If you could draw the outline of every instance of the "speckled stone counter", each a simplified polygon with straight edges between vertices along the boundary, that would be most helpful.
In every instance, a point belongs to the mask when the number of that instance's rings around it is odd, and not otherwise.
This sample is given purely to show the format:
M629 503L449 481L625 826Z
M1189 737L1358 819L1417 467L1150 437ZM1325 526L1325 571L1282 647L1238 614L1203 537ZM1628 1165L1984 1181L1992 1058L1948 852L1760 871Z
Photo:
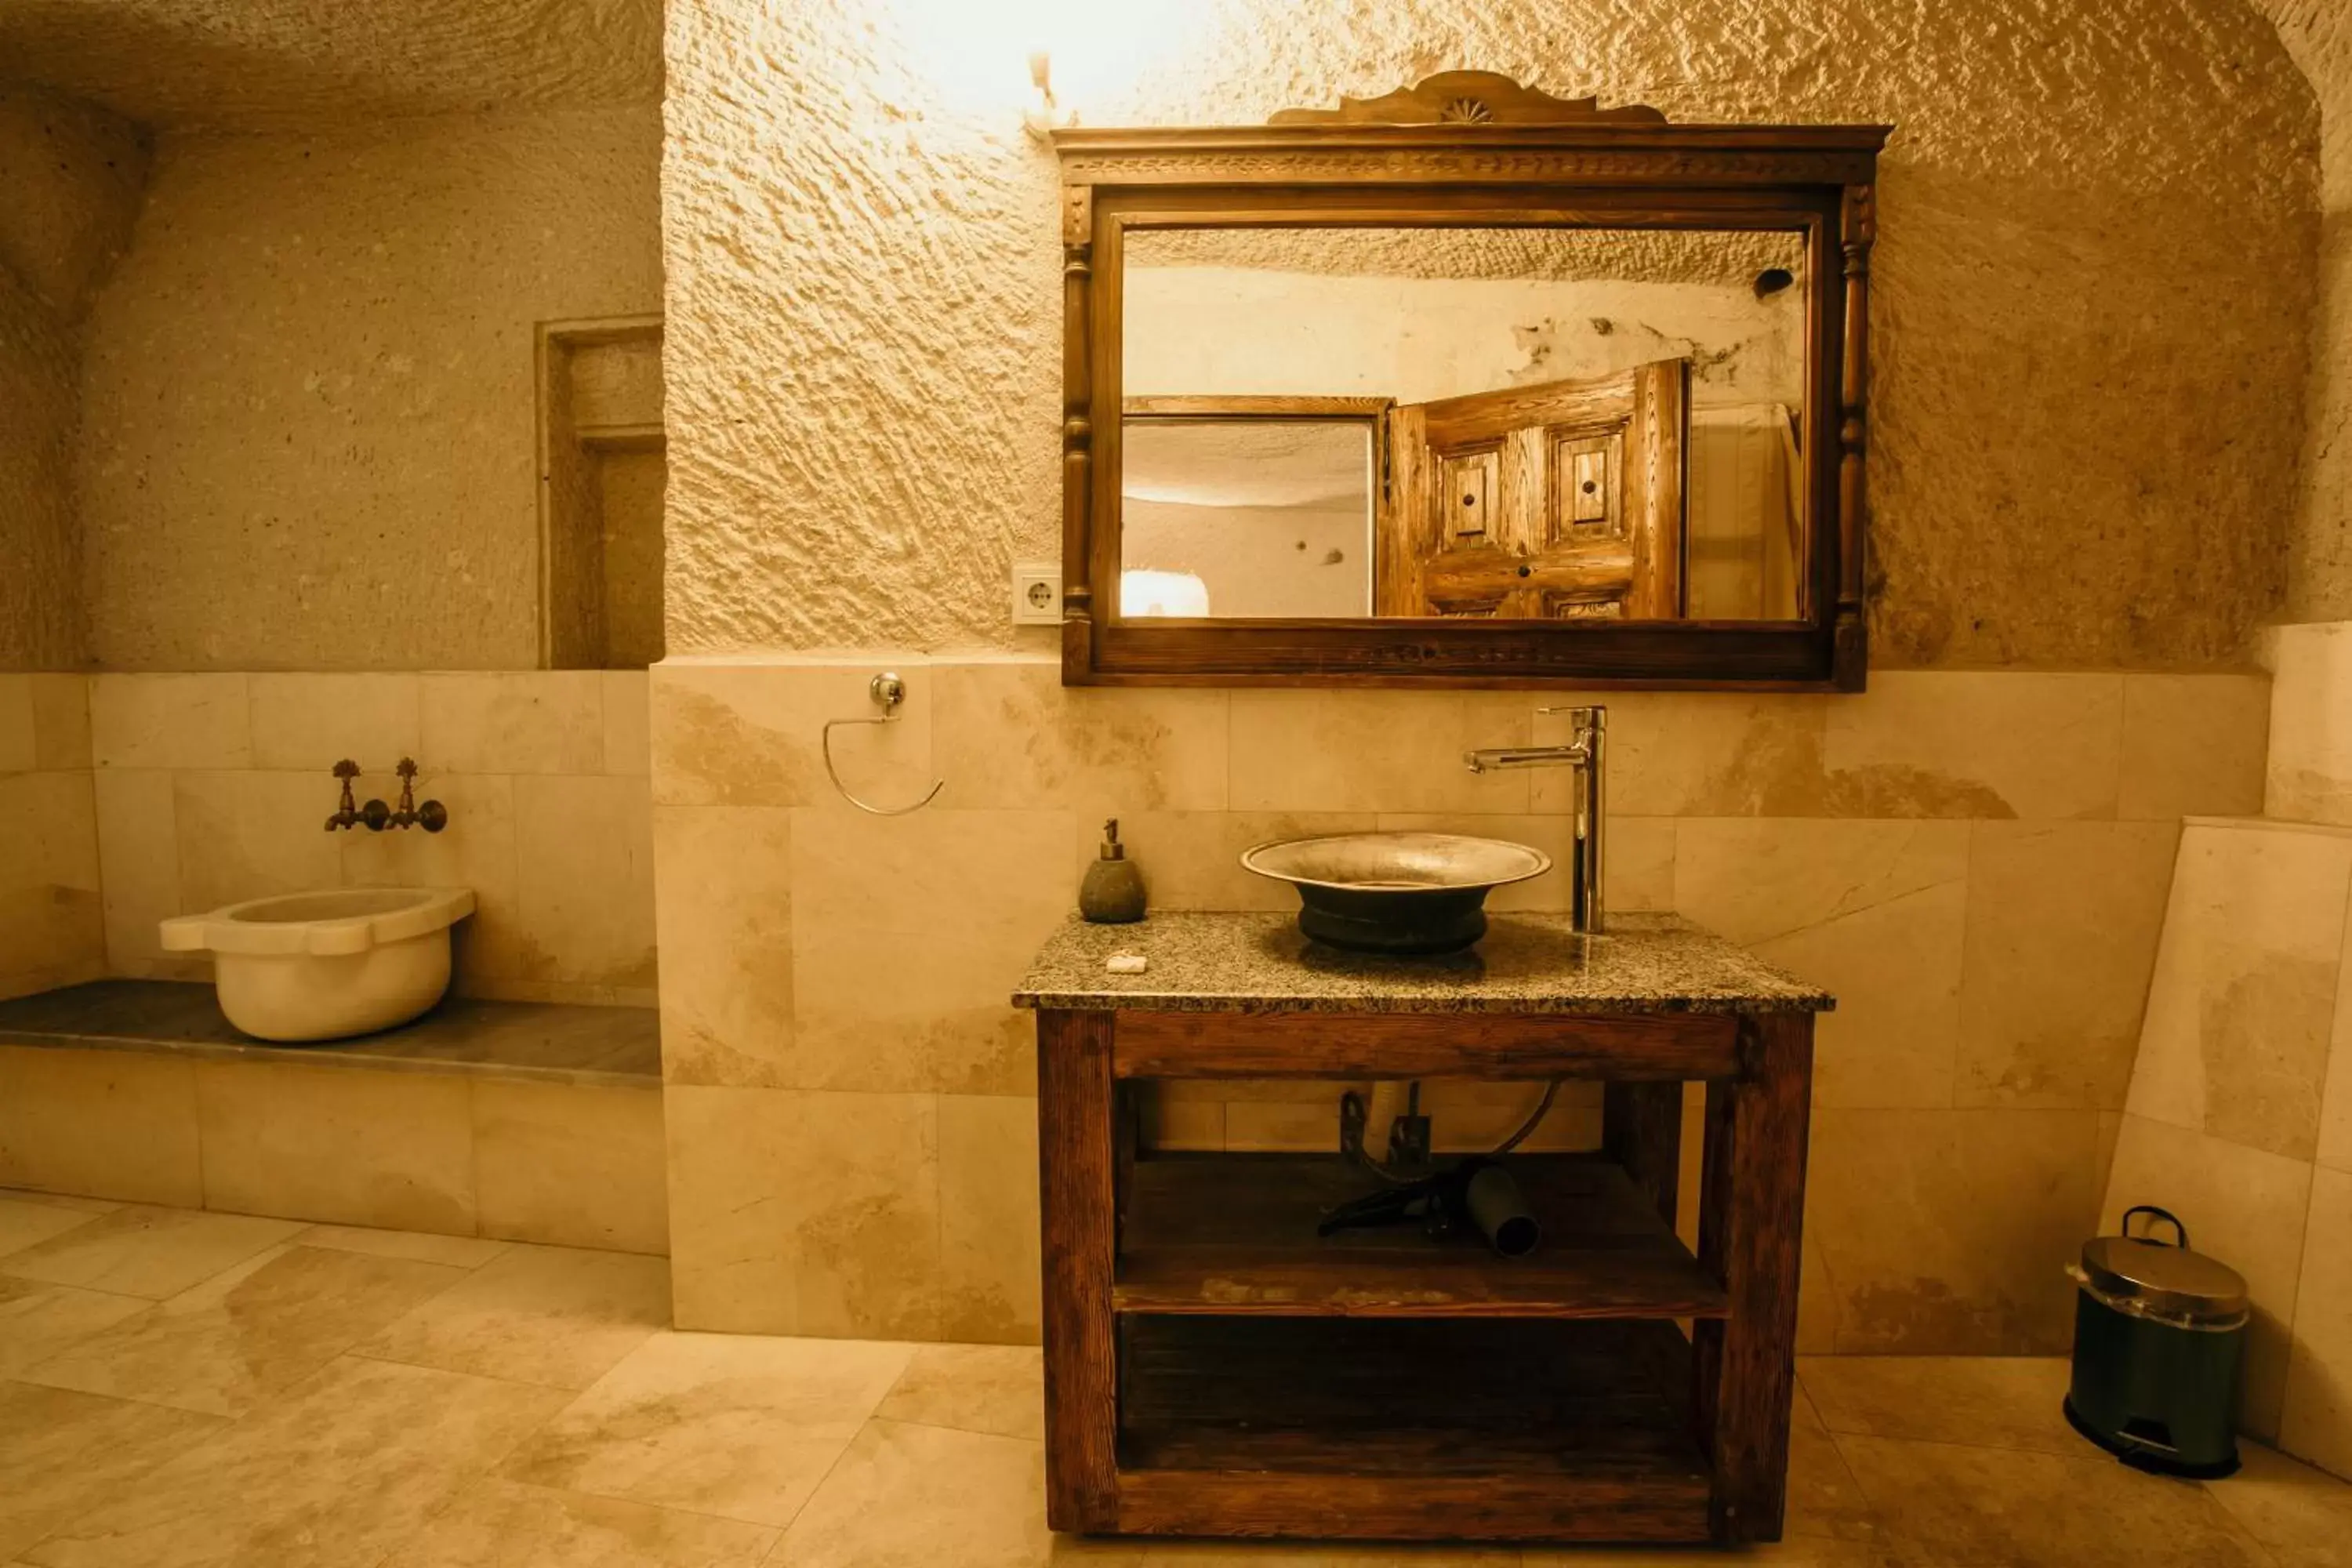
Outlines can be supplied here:
M1307 940L1286 913L1170 912L1131 925L1090 925L1075 918L1046 942L1013 998L1016 1006L1055 1010L1494 1014L1757 1013L1820 1012L1834 1007L1833 997L1675 915L1615 915L1604 935L1579 936L1565 915L1496 914L1486 938L1467 952L1437 957L1395 958L1345 952ZM1141 955L1150 967L1141 974L1112 974L1105 963L1114 954Z
M610 1087L640 1087L659 1081L658 1019L655 1009L450 999L411 1024L352 1039L299 1046L269 1044L243 1035L224 1018L210 984L110 979L0 1002L0 1045L147 1052L222 1059L298 1061L306 1065L407 1072L436 1072Z

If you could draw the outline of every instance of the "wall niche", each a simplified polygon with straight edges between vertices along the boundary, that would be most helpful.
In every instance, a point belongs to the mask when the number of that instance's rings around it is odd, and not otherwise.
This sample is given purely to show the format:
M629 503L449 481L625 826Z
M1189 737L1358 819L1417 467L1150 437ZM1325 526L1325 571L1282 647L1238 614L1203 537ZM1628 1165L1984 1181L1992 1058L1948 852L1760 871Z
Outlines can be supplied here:
M645 668L664 655L663 511L667 476L661 359L662 321L657 315L541 323L538 331L541 664L555 668Z

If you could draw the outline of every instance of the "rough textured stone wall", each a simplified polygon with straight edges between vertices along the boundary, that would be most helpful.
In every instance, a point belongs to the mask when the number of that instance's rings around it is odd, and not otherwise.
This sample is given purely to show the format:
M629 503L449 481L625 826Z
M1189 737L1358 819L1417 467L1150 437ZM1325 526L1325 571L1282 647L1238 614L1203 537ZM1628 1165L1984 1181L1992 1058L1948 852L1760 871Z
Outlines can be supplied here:
M146 142L137 129L101 109L42 90L0 81L0 670L73 668L89 658L88 626L79 603L79 560L72 491L72 455L77 416L76 366L84 315L92 292L128 239L147 164Z
M2311 368L2301 503L2294 531L2286 618L2302 622L2352 618L2352 10L2338 0L2261 0L2263 8L2275 17L2282 40L2315 90L2322 116L2322 221L2318 303L2311 337Z
M1091 122L1255 122L1278 108L1381 91L1440 68L1475 64L1560 90L1654 103L1676 120L1888 121L1900 128L1885 161L1874 314L1875 647L1882 665L2188 665L2234 658L2247 626L2283 600L2315 281L2317 122L2310 92L2263 19L2223 0L1967 0L1906 7L1853 0L1717 0L1640 12L1603 0L1364 0L1343 8L1230 0L1190 9L1116 100L1080 105ZM949 105L917 40L940 19L915 0L683 0L670 8L665 184L672 475L668 596L671 650L891 644L931 647L1005 643L1003 566L1055 550L1059 310L1052 157L1018 130L1018 51L1008 45L1002 104L982 110Z
M656 108L649 105L508 115L448 115L346 129L265 135L166 134L133 247L93 312L83 381L85 415L79 459L91 639L100 665L114 669L527 668L538 662L534 321L648 311L660 300Z
M0 10L0 55L14 74L78 93L143 123L172 128L254 129L405 115L658 100L662 0L9 0Z

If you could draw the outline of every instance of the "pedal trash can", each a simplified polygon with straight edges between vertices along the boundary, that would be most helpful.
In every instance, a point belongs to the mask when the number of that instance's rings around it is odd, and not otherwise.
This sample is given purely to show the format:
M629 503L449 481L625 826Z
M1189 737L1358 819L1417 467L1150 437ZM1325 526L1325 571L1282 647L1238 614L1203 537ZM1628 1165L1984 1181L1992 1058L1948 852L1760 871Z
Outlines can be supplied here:
M2125 1213L2122 1235L2098 1237L2084 1244L2079 1263L2067 1270L2078 1286L2071 1386L2063 1406L2070 1423L2086 1438L2137 1468L2184 1477L2210 1478L2232 1474L2239 1467L2235 1434L2249 1305L2244 1279L2222 1263L2190 1250L2185 1226L2165 1209L2141 1205ZM2169 1244L2131 1232L2134 1218L2143 1215L2170 1226L2175 1239Z

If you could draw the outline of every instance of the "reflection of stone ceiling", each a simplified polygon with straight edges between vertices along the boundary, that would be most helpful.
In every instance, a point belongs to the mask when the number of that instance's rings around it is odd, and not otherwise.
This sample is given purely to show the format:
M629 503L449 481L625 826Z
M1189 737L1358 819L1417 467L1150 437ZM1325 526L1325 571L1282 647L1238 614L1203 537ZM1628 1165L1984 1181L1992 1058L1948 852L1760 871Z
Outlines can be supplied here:
M1129 500L1202 506L1241 507L1364 506L1369 486L1370 442L1366 426L1359 423L1264 421L1194 422L1129 417L1123 426L1122 489Z
M657 100L662 94L662 0L0 0L0 77L35 81L105 105L133 120L164 127L243 130L332 120L504 108L537 108Z
M1801 273L1804 243L1799 234L1610 229L1250 227L1138 231L1126 237L1126 264L1130 267L1223 267L1335 275L1449 279L1569 280L1601 279L1748 285L1768 268Z

